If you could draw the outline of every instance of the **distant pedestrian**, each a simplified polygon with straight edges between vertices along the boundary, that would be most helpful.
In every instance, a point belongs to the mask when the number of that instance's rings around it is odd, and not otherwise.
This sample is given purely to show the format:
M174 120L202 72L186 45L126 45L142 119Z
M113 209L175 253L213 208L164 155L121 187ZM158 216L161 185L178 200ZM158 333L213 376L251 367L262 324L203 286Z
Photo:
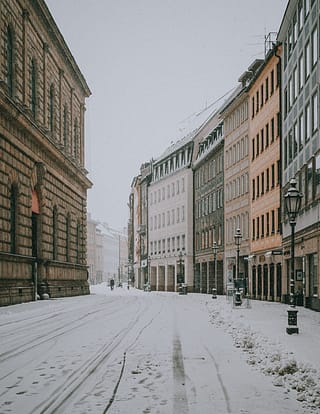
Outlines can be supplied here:
M112 291L114 288L114 279L110 279L110 287Z

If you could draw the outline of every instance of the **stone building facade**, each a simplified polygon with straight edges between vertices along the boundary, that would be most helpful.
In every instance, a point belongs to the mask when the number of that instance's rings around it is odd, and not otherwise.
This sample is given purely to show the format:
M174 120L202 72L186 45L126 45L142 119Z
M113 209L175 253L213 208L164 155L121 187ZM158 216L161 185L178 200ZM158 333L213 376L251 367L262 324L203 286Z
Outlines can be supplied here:
M283 143L281 156L282 160L282 196L286 193L291 178L295 178L297 182L297 187L303 194L301 210L296 220L295 233L295 273L294 277L295 293L302 298L301 303L313 309L320 310L319 265L320 256L319 252L320 240L320 144L319 113L320 81L319 72L320 68L319 51L320 16L320 1L312 0L305 1L289 0L279 31L278 39L283 45L282 72L282 123ZM286 282L286 292L290 292L290 226L287 215L283 208L282 214L283 226L284 271Z
M86 255L86 213L87 191L91 186L84 163L84 125L85 99L91 94L87 84L43 0L29 1L3 0L0 5L0 155L1 159L0 176L0 304L4 305L32 300L45 293L52 297L85 294L89 293L87 278Z
M223 123L219 117L219 113L214 113L202 127L195 138L194 159L193 163L194 177L194 254L195 265L194 263L195 292L204 293L212 293L212 288L216 288L218 294L222 294L225 290L223 275L224 228L224 146ZM214 243L216 243L217 249L215 257L213 249Z
M281 169L280 158L281 136L280 101L280 81L281 47L276 45L269 52L248 88L249 98L249 111L250 115L249 132L250 185L251 201L251 246L249 258L249 284L248 289L251 297L257 299L281 301L282 295L282 256L281 207Z

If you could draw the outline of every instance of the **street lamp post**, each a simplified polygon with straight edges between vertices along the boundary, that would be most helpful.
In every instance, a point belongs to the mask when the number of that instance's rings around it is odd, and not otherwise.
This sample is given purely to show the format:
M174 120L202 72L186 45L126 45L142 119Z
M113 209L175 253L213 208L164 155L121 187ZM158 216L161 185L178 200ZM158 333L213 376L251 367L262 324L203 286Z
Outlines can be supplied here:
M290 281L290 307L287 312L288 312L288 325L286 331L288 334L299 333L299 329L297 325L297 315L298 311L295 307L295 243L295 232L296 218L299 212L301 205L302 194L297 190L296 185L297 183L294 177L290 181L290 186L287 192L284 196L286 209L288 215L291 228L291 258Z
M240 248L241 240L242 236L240 228L237 228L234 236L235 244L237 249L236 268L236 290L234 298L234 303L237 307L238 306L242 304L241 295L239 289L239 272L240 258L239 254L240 252Z
M180 294L187 294L187 286L185 285L184 276L183 265L184 263L183 258L183 254L181 250L179 253L179 255L178 266L179 270L177 274L177 284L179 284L179 289L178 287L179 293Z
M212 290L212 298L215 299L217 298L217 253L218 247L216 242L214 240L212 250L213 248L214 264L215 286Z

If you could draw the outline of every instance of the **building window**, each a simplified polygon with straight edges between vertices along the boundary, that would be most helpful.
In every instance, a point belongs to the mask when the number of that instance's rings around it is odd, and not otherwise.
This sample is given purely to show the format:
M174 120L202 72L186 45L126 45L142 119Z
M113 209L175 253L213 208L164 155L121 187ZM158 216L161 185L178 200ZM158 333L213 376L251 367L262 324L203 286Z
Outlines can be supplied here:
M298 124L299 123L295 122L293 130L293 157L295 158L297 156L298 146Z
M53 215L52 220L53 222L52 229L53 253L53 260L57 260L58 248L57 244L58 238L58 211L56 205L53 209Z
M284 154L284 168L287 168L288 164L288 138L285 138L284 141L284 146L283 150Z
M276 165L272 164L271 169L271 188L274 188L275 186L275 166Z
M14 183L12 186L11 184L10 199L10 252L13 254L17 253L17 207L18 191L17 187Z
M271 79L270 92L270 97L274 92L274 70L272 70L271 72L270 81Z
M316 92L312 97L312 126L311 128L313 134L317 129L318 127L318 96Z
M312 160L308 163L307 168L307 176L306 201L310 203L313 199L313 162Z
M36 64L34 59L32 59L31 66L31 108L32 114L34 118L36 117L37 97L37 77Z
M305 5L304 3L305 7L305 17L307 18L308 15L310 10L310 0L305 0Z
M311 122L310 121L311 113L310 109L310 105L309 102L306 106L305 111L305 142L308 142L310 139L310 126Z
M266 192L268 192L270 187L270 181L269 172L269 168L267 168L266 173Z
M304 64L305 72L305 80L307 80L310 74L311 70L310 63L311 63L310 56L310 44L309 40L306 44L305 49L305 60Z
M273 209L271 212L271 234L274 234L275 232L275 212Z
M299 66L298 79L298 86L299 92L302 88L304 83L304 65L303 56L301 53L301 56L299 57L298 68Z
M292 161L293 157L293 137L292 130L290 130L288 134L288 158L289 164ZM285 164L286 166L286 161Z
M314 254L308 255L309 268L310 288L310 295L316 297L318 297L318 254L316 253Z
M311 48L312 48L311 51L312 67L314 67L317 62L318 58L318 40L317 27L315 27L311 35L311 43L312 41Z
M275 137L275 127L274 118L272 118L271 121L271 141L273 144Z
M315 181L315 191L317 196L319 196L320 194L320 154L317 154L315 158L315 177L314 175Z
M301 31L303 26L304 19L303 10L303 0L299 0L298 9L298 23L299 31Z
M270 219L269 217L270 215L268 211L266 214L266 236L268 237L270 233Z
M71 222L71 218L69 212L66 218L66 231L65 235L66 243L65 249L66 253L66 261L69 262L70 260L70 242Z
M63 144L66 151L67 151L68 139L68 110L66 105L64 106L63 117Z
M299 122L298 130L299 128L298 137L298 142L299 150L301 150L303 145L304 130L304 126L303 113L301 113L299 117L298 124Z
M49 95L49 129L51 134L53 134L54 130L54 86L52 85L50 86Z
M75 159L77 159L78 155L79 143L79 134L78 119L76 118L74 122L73 145L73 154Z
M265 101L267 101L269 97L269 78L267 77L265 81Z
M8 25L7 29L7 33L6 52L7 53L6 60L6 75L7 81L8 93L12 98L13 94L13 78L14 80L13 72L14 68L13 47L13 34L12 30Z
M82 228L80 220L78 220L76 230L76 263L80 264L81 263L82 249Z

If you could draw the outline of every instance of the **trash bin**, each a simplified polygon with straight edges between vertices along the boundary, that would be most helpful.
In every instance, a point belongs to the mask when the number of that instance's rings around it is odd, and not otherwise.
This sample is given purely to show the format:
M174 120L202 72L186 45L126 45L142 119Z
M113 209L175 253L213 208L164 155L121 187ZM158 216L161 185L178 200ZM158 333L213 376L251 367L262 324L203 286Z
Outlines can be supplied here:
M187 284L180 284L178 288L179 295L187 295L188 291L188 287Z
M216 288L212 288L212 298L215 299L217 298L217 292Z
M241 293L240 291L236 291L234 294L234 305L237 306L241 306L242 302Z

